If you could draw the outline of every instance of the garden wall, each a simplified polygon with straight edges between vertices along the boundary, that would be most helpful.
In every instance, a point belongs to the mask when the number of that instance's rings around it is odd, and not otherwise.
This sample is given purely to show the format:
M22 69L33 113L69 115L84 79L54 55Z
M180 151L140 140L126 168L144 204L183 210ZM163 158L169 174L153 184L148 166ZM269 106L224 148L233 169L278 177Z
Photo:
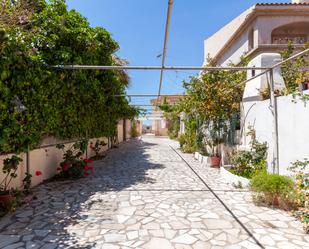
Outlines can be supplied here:
M308 147L309 137L309 103L305 103L298 98L295 99L297 103L293 103L293 96L281 96L277 97L278 115L279 150L279 170L280 174L290 174L287 168L292 164L290 163L298 160L302 160L305 158L309 158L309 151ZM268 166L270 171L272 170L270 165L271 165L273 149L273 135L272 137L273 118L271 110L269 108L270 104L270 100L265 100L261 101L253 101L243 102L242 119L243 124L242 141L242 146L249 147L250 138L245 134L249 131L248 127L251 125L255 129L258 141L262 142L266 141L268 144ZM309 91L303 92L309 94Z
M29 155L30 161L30 174L33 174L32 181L32 186L36 186L44 180L48 179L52 177L57 173L56 169L59 165L62 160L63 152L54 146L47 146L50 145L60 143L60 144L65 142L58 140L49 137L43 140L40 147L45 147L43 148L35 149L30 151ZM17 178L13 179L12 182L11 187L18 188L22 187L22 181L25 175L27 166L26 167L27 158L26 153L22 153L24 154L19 155L23 160L17 172ZM123 142L123 120L118 122L117 129L118 133L117 135L118 139L118 143ZM0 164L1 170L3 165L3 160L11 156L11 154L0 156ZM84 156L85 158L88 157L88 158L95 155L94 151L89 150L89 146L86 154ZM126 120L127 125L126 129L127 137L128 140L130 138L130 134L127 130L130 126L131 120ZM35 171L41 171L43 175L39 176L35 176ZM64 148L69 148L74 142L70 143L66 143ZM97 139L103 140L108 144L108 139L101 137ZM102 152L108 150L108 145L107 145L103 147ZM3 179L3 174L0 170L0 180ZM96 142L97 138L91 140L88 142Z

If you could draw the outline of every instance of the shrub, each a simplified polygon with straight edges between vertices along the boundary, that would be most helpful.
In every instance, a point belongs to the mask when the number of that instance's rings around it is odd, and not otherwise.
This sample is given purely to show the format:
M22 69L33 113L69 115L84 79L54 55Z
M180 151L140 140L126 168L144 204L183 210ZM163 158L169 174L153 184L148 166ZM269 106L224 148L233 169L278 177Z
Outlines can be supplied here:
M266 166L267 148L267 144L266 142L262 143L258 142L255 136L255 131L251 128L248 134L251 135L252 140L251 140L250 144L251 148L250 151L239 151L233 154L232 158L231 159L233 167L229 170L234 174L238 175L251 179L254 175L262 171L266 173Z
M195 153L193 152L197 151L196 140L196 136L194 134L188 133L186 133L179 136L178 140L180 144L181 150L185 153Z
M96 159L100 157L100 151L101 151L103 147L107 145L107 143L106 143L102 140L97 139L95 143L93 145L93 142L90 143L90 149L95 152L95 157Z
M131 134L131 135L133 138L138 137L139 134L138 134L136 121L134 121L136 120L132 121Z
M92 161L87 159L83 159L81 156L85 153L87 146L88 142L85 140L73 144L68 150L65 150L65 146L63 144L59 145L57 145L57 148L62 150L64 154L63 155L63 160L60 164L60 167L57 168L58 174L60 178L69 179L78 179L82 177L90 175L88 174L93 171Z
M197 123L195 118L190 116L187 116L185 120L184 119L186 129L184 134L180 135L178 139L182 151L186 153L192 153L198 150L197 143Z
M308 173L309 165L309 160L305 158L303 161L299 161L299 160L291 164L293 165L289 168L293 173L295 173L296 182L295 195L294 197L296 202L299 207L298 208L293 214L303 222L306 233L309 233L309 171Z
M168 135L170 139L177 139L180 127L180 120L177 114L175 113L171 113L168 115L166 115L167 119L167 121Z
M250 184L251 188L256 194L254 197L255 200L263 203L267 205L281 206L285 209L289 209L293 205L293 201L290 197L294 190L294 184L293 180L289 177L276 174L270 174L262 172L253 177Z
M11 158L7 158L3 160L3 164L2 171L4 176L2 180L1 178L0 185L0 195L3 194L8 194L10 191L10 184L13 179L17 177L17 173L19 165L23 160L19 157L15 155L14 154Z

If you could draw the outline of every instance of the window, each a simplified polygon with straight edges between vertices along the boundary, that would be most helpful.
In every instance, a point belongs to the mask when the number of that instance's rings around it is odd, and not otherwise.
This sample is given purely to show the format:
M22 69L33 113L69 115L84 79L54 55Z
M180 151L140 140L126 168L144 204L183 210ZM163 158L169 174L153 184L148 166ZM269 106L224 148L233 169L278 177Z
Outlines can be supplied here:
M252 28L249 32L248 37L248 49L249 51L253 49L254 47L254 31Z
M251 77L254 77L256 75L256 71L257 70L253 69L251 71ZM254 65L253 67L255 67Z

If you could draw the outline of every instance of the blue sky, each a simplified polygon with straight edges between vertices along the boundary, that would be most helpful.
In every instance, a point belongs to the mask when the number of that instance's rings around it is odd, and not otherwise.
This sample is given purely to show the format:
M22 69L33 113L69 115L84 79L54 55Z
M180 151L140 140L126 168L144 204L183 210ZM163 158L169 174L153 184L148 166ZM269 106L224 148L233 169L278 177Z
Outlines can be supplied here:
M111 33L113 37L120 45L119 56L128 60L131 65L160 65L161 61L157 56L162 53L167 7L168 0L67 0L68 8L74 8L87 18L92 26L101 26L107 29ZM203 59L203 41L227 23L251 6L259 1L253 0L223 0L219 1L203 0L174 0L171 19L170 33L167 52L166 65L191 66L197 66L202 65ZM130 71L131 83L127 93L142 93L157 94L159 82L160 71ZM183 93L182 85L182 81L190 75L195 75L197 72L187 72L183 71L177 72L165 72L163 83L162 94L170 94ZM144 103L149 104L149 98L133 98L132 102L141 104ZM289 1L274 1L264 0L261 2L291 2Z

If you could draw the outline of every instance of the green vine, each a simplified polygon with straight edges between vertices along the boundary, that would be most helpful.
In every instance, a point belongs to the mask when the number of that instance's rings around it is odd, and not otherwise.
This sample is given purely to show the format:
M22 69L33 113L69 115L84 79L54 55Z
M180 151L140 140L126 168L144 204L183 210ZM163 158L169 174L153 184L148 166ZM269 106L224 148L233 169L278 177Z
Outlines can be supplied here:
M43 0L25 1L19 1L1 0L0 21L0 54L1 58L0 69L0 153L25 151L28 146L33 147L39 143L45 136L53 136L64 139L102 137L112 137L116 135L116 125L118 120L125 117L131 118L136 115L138 111L128 105L128 101L123 97L114 97L114 95L125 93L129 78L124 71L74 70L59 70L49 67L49 65L81 64L96 65L118 65L126 62L114 56L119 47L112 38L109 32L100 27L92 28L84 17L74 10L68 10L64 0L52 0L47 3Z

